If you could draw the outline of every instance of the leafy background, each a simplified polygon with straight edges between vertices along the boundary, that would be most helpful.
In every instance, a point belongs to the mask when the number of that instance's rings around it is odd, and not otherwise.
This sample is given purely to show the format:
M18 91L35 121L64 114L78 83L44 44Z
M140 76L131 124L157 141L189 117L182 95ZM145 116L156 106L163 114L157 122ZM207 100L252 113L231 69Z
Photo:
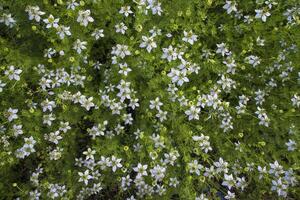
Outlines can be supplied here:
M19 121L23 124L24 136L32 136L37 140L36 152L24 159L18 159L12 153L23 144L22 138L9 138L10 145L8 149L1 147L0 199L28 198L28 192L34 188L29 181L32 172L41 164L45 170L40 179L41 188L46 188L49 183L60 183L66 185L67 191L66 198L73 200L83 185L78 182L78 168L74 166L75 158L82 156L82 152L91 147L100 155L121 157L128 170L139 162L153 166L157 163L149 158L149 153L155 151L160 158L167 152L176 149L179 153L178 166L168 168L168 177L177 176L181 178L179 188L169 189L163 197L154 196L153 199L193 199L198 194L209 191L210 198L217 198L219 192L226 192L219 177L208 180L203 177L189 174L187 164L196 158L209 165L220 157L231 164L238 160L247 179L248 185L244 192L235 191L239 199L278 199L275 193L270 191L270 180L260 181L256 171L248 172L247 163L258 165L267 165L277 159L286 168L294 168L299 179L299 149L293 152L288 152L284 144L287 140L291 124L295 125L294 141L299 141L300 108L294 108L291 104L291 96L299 92L298 74L299 70L299 53L286 53L287 61L292 63L294 68L287 81L283 82L279 77L280 71L270 75L265 73L266 68L277 61L278 55L283 49L279 42L283 40L289 45L300 46L299 17L296 25L288 25L283 14L288 8L298 5L298 1L287 0L283 1L278 0L278 5L272 10L272 14L264 24L261 20L255 20L249 25L223 11L224 1L214 0L197 1L193 0L180 1L176 0L161 1L163 10L162 16L147 14L143 14L132 1L114 0L82 1L76 11L67 10L65 1L1 0L2 13L11 12L18 25L11 29L0 23L0 50L1 80L7 83L4 90L0 93L1 105L0 123L8 129L3 134L11 135L12 124L7 122L4 113L10 106L19 108ZM228 93L221 92L222 101L230 103L228 109L233 117L234 129L225 134L219 126L220 120L217 113L212 113L212 118L208 119L212 111L203 109L200 120L190 122L184 114L185 108L181 107L178 102L170 102L166 89L170 81L166 74L176 65L161 59L161 48L171 45L184 49L185 57L201 67L199 74L189 76L190 82L183 85L178 92L190 100L196 99L199 94L207 94L215 86L220 74L227 72L222 58L215 53L207 59L201 57L202 47L214 51L221 41L229 46L237 65L237 72L230 77L238 83L237 88ZM124 133L111 139L105 137L93 141L87 134L87 129L105 120L109 121L109 129L113 129L122 119L111 114L110 110L101 105L100 91L109 83L118 84L121 79L116 66L111 64L111 48L117 44L127 44L133 55L125 59L132 69L127 78L136 92L135 97L139 99L140 107L133 111L123 111L133 113L134 125L125 126ZM38 82L41 77L34 68L39 64L44 64L49 71L62 68L70 72L72 66L81 66L79 73L87 77L83 87L77 86L64 86L53 89L55 96L50 97L48 93L40 89ZM271 89L266 97L264 106L271 121L270 127L257 126L259 121L254 113L256 109L255 100L249 100L246 114L238 115L234 108L238 103L238 96L242 94L253 96L258 89L265 88L266 83L272 77L277 80L278 86ZM73 36L60 40L53 29L46 29L43 23L29 21L25 8L29 5L37 5L46 12L45 17L50 14L61 19L59 23L69 25ZM102 190L98 196L91 196L90 199L123 199L130 194L120 190L119 182L123 172L102 171ZM44 139L44 134L58 129L60 120L70 122L72 130L63 135L63 139L58 145L64 149L61 160L53 161L48 159L47 146L52 145ZM84 95L94 97L94 103L100 105L100 109L88 111L68 101L62 101L56 96L65 90L75 93L79 90ZM42 124L43 113L41 108L30 109L27 104L33 102L39 103L46 98L53 98L57 105L55 109L56 121L50 128ZM148 31L154 26L162 30L162 36L156 37L157 47L150 54L139 48L142 35L149 35ZM149 110L149 102L156 97L160 97L168 114L168 120L162 123L157 122L154 111ZM208 154L202 153L192 139L192 135L198 135L202 133L209 136L213 151ZM86 27L81 26L76 22L77 10L90 9L95 22ZM16 84L3 75L8 65L18 66L23 70L20 81ZM255 15L254 11L259 5L254 1L238 1L239 8L244 14ZM132 133L138 128L144 131L144 137L139 141L144 147L140 153L133 152L134 137ZM191 30L198 35L198 41L191 47L182 42L183 30ZM166 144L165 149L155 149L149 137L154 132L158 132ZM83 54L78 55L72 48L73 42L78 38L88 42L87 49ZM244 58L250 54L259 55L261 63L256 69L245 63ZM44 58L44 50L50 47L65 52L65 56L56 56L50 59ZM125 18L117 12L123 5L131 5L135 17ZM96 42L90 35L95 28L103 28L105 36ZM116 33L114 25L123 21L128 27L128 31L123 35ZM288 195L290 199L298 199L300 194L299 187L290 188ZM255 42L258 36L264 38L266 42L264 47L257 46ZM243 152L236 151L234 143L238 141L242 144ZM103 64L98 71L92 66L98 61ZM170 32L174 37L166 39L163 35ZM153 124L159 126L158 130L153 129ZM218 28L223 25L223 32ZM272 109L273 103L278 108ZM130 150L123 150L126 145ZM43 198L48 199L45 192Z

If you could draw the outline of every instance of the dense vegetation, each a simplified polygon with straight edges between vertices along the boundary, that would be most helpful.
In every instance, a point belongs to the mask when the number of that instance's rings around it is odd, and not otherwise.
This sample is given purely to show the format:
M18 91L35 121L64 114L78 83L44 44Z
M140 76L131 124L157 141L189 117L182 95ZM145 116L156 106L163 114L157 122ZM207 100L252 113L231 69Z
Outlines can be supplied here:
M299 177L300 173L300 154L299 150L300 130L300 2L296 0L238 0L232 1L214 0L58 0L0 0L0 199L122 199L126 200L145 199L176 199L191 200L226 199L300 199Z

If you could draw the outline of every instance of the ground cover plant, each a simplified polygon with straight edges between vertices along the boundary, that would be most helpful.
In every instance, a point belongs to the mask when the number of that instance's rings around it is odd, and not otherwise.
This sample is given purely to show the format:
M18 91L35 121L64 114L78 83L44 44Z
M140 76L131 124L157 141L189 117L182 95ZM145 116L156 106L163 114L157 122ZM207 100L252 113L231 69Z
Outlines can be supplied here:
M300 135L300 3L296 0L128 0L0 0L0 199L120 199L124 200L147 199L201 200L222 199L300 199L299 173L300 167L299 139Z

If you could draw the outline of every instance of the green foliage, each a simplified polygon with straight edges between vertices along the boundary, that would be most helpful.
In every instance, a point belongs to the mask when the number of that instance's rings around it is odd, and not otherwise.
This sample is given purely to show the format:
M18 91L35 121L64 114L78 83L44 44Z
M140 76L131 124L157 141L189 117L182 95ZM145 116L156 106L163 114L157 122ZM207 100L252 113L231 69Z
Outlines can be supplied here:
M300 199L299 183L300 155L299 151L300 129L300 58L299 54L300 36L300 3L295 0L244 1L198 0L68 0L1 0L0 8L0 199L188 199ZM145 175L137 168L146 164Z

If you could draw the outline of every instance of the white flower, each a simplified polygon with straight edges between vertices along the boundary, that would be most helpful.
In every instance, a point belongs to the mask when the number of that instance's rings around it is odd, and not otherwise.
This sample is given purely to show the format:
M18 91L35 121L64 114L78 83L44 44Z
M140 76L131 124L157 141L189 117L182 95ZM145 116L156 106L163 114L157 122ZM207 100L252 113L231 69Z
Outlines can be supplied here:
M68 2L67 3L67 9L70 9L75 10L78 5L79 7L79 3L76 2L76 0L72 0Z
M30 191L29 194L29 199L32 200L39 200L40 198L41 194L37 189L33 191Z
M107 167L111 166L111 162L109 157L107 158L106 158L103 156L101 156L100 162L99 160L97 164L101 167L100 168L101 170L105 170Z
M131 55L131 53L128 49L128 46L127 45L123 45L117 44L116 47L113 48L112 54L116 55L122 58L122 59L126 57L124 56Z
M165 176L166 170L166 168L159 165L155 165L153 169L150 169L151 176L157 181L162 181Z
M78 172L78 173L80 177L79 182L84 182L85 184L86 185L87 185L89 180L93 178L90 174L89 176L89 170L86 170L84 173L80 172Z
M277 160L275 160L274 163L270 163L269 166L270 164L270 168L269 173L272 174L273 174L278 177L279 175L284 173L283 167L279 164Z
M94 36L97 41L99 38L103 38L104 37L103 30L104 29L95 29L95 30L92 34L93 38Z
M121 184L122 190L124 190L124 191L128 189L128 187L130 187L132 180L128 174L126 177L122 177Z
M139 107L139 102L138 104L139 99L135 98L137 99L130 99L130 102L128 106L132 108L133 110L137 107Z
M54 101L50 101L47 99L45 100L41 103L42 109L43 107L43 112L46 112L48 109L51 113L52 111L54 107L55 109L56 105Z
M40 80L39 84L43 90L46 90L46 88L50 88L51 87L50 83L51 85L52 81L53 80L47 79L44 77L43 76Z
M87 11L79 11L78 14L77 22L81 23L79 24L86 27L87 26L89 22L94 22L94 19L89 15L91 14L90 10L85 10Z
M293 140L289 139L290 140L286 143L285 143L288 148L288 151L294 151L296 148L297 143Z
M214 162L214 166L217 168L216 171L218 173L222 172L227 173L228 173L228 162L224 161L223 158L220 157L219 160L220 161Z
M264 22L266 22L268 16L269 17L271 15L267 10L257 9L255 11L256 13L255 18L259 18L257 19L262 18L260 19Z
M20 69L15 69L15 67L11 65L10 67L9 65L9 69L4 72L5 74L6 75L7 75L10 80L14 80L19 81L20 79L20 75L22 72L22 70Z
M158 14L160 17L162 12L163 12L161 8L161 3L157 1L152 0L148 0L149 6L148 4L147 9L151 9L153 15Z
M257 107L257 111L254 113L257 114L259 119L260 119L259 125L263 125L267 127L269 126L270 119L268 117L264 109L263 109L259 107Z
M255 67L260 64L260 58L257 56L251 55L247 57L246 56L245 61L250 64L254 67Z
M222 62L228 67L227 72L228 73L235 74L236 66L235 60L233 59L229 59L231 58L228 59L225 61Z
M281 178L280 178L276 180L272 180L272 185L271 190L274 191L276 190L278 195L281 196L286 197L287 195L287 191L286 191L288 187L289 186L283 183Z
M226 92L230 92L231 90L231 88L236 88L236 82L233 80L225 76L223 75L225 74L222 74L221 79L216 82L223 87L221 88Z
M195 198L195 200L210 200L205 196L206 195L202 193L200 196Z
M24 138L24 144L23 149L24 147L25 151L27 151L31 153L32 152L34 152L34 149L33 148L36 142L32 136L28 137L30 138ZM29 149L31 150L28 150Z
M118 73L123 74L125 76L127 76L129 72L133 71L131 70L132 69L128 67L127 63L120 63L119 65L120 69Z
M234 199L235 197L235 193L228 191L226 197L225 195L225 199Z
M12 18L11 14L9 14L3 13L1 17L0 18L0 23L3 23L7 26L11 28L15 25L16 21Z
M60 26L58 26L57 29L57 33L61 39L64 39L65 35L70 36L71 35L70 28L71 27L67 27L62 25Z
M9 108L7 112L8 114L7 118L8 116L8 121L11 122L13 120L18 118L17 112L18 114L18 109L15 109Z
M197 160L195 160L189 163L188 164L189 172L192 173L197 173L195 174L200 175L200 170L204 167L200 164L199 164Z
M174 187L176 188L179 183L179 182L176 177L172 178L172 176L169 180L169 186Z
M93 102L93 97L86 98L85 96L82 96L81 100L80 98L80 103L82 107L84 107L87 111L91 110L89 109L95 106L95 104Z
M149 105L150 109L152 109L157 108L155 109L160 110L160 106L164 105L162 104L164 103L160 102L160 98L158 97L157 96L155 100L150 100L150 107Z
M225 174L224 175L224 179L225 179L222 183L223 186L227 186L229 189L229 190L235 185L235 181L232 174L229 175Z
M51 160L59 160L61 158L63 150L63 148L57 147L55 149L49 152L50 161Z
M171 71L167 74L169 75L167 76L171 78L173 83L175 83L179 86L182 86L184 82L189 82L189 79L185 76L187 75L187 71L184 67L182 70L171 68Z
M40 10L39 6L28 6L25 10L27 13L28 11L29 19L30 20L36 19L35 20L37 21L35 22L40 22L41 18L41 16L45 14L45 12L40 11Z
M154 37L153 36L149 37L143 36L142 37L143 42L140 44L140 48L145 48L146 46L146 50L150 53L152 49L156 48L157 46L154 40Z
M119 159L114 156L111 157L111 162L109 164L110 167L112 167L112 171L114 172L118 169L116 168L121 168L122 166L122 164L120 163L122 159Z
M55 116L51 113L48 115L44 115L43 118L43 124L48 124L46 125L51 126L52 125L52 121L56 120L55 119Z
M59 130L64 132L65 133L72 128L69 126L69 122L60 122L60 126Z
M51 13L48 18L43 20L47 25L46 24L46 28L52 28L50 27L57 28L59 25L58 26L59 18L55 19L53 15Z
M177 49L172 47L171 45L167 48L162 48L163 52L163 54L161 58L163 59L167 59L168 61L169 62L173 60L176 60L178 56Z
M267 172L266 166L263 167L259 166L258 165L258 169L257 167L259 174L259 179L262 179L264 174L268 173Z
M158 117L161 123L162 122L167 119L167 111L165 111L159 110L157 114L156 115L157 119Z
M197 35L193 34L193 32L191 31L188 32L184 31L184 38L182 40L191 44L192 46L197 40Z
M148 165L143 165L140 163L139 162L137 166L132 169L139 174L136 175L139 177L143 176L147 176L148 174L147 173L147 169Z
M274 0L269 0L265 1L265 3L269 8L270 9L274 6L272 5L277 5L278 3Z
M17 137L18 137L18 136L23 134L22 125L18 125L14 124L13 127L14 136Z
M299 96L295 94L292 98L291 101L292 101L292 105L296 107L300 107L300 96Z
M201 134L201 136L193 136L192 139L197 142L198 142L201 149L202 151L203 149L206 154L207 152L212 150L211 145L210 147L209 136L204 136L206 135Z
M218 53L222 55L223 56L225 56L226 53L226 56L229 52L229 50L227 48L225 43L219 43L221 44L217 44L217 49L216 53Z
M264 45L265 41L265 40L260 38L259 36L256 40L258 46L264 46L265 44Z
M122 6L119 12L120 14L124 14L125 17L128 17L130 13L131 14L134 12L131 11L131 7L129 6L124 6L123 8Z
M51 48L47 49L45 49L45 52L44 57L51 58L52 58L53 55L55 55L56 51L55 49Z
M7 83L2 83L2 80L0 80L0 92L4 91L3 90L3 88L6 84Z
M118 33L125 34L126 30L128 29L126 25L122 22L120 23L115 25L116 33Z
M93 161L94 159L94 155L96 152L97 151L90 149L92 148L88 148L87 151L84 151L83 154L86 155L86 160L92 159Z
M185 113L188 117L188 120L190 120L194 119L199 120L199 118L200 108L196 107L197 106L192 105L189 109L185 111Z
M246 15L245 14L244 19L243 21L248 24L251 24L249 23L253 22L253 18L248 15Z
M236 4L237 6L236 2L228 1L226 1L226 3L223 7L227 12L227 14L230 14L232 12L237 12Z
M74 42L73 47L73 49L77 51L78 54L81 54L82 50L86 49L87 42L85 41L80 42L82 41L78 39Z
M136 200L136 198L132 195L128 198L125 199L127 200Z
M164 148L165 146L163 137L162 137L158 134L151 134L153 135L149 137L153 140L155 148Z
M58 144L59 140L63 139L62 138L62 136L61 136L59 131L54 131L56 132L52 132L45 136L46 139L51 142L55 144Z

